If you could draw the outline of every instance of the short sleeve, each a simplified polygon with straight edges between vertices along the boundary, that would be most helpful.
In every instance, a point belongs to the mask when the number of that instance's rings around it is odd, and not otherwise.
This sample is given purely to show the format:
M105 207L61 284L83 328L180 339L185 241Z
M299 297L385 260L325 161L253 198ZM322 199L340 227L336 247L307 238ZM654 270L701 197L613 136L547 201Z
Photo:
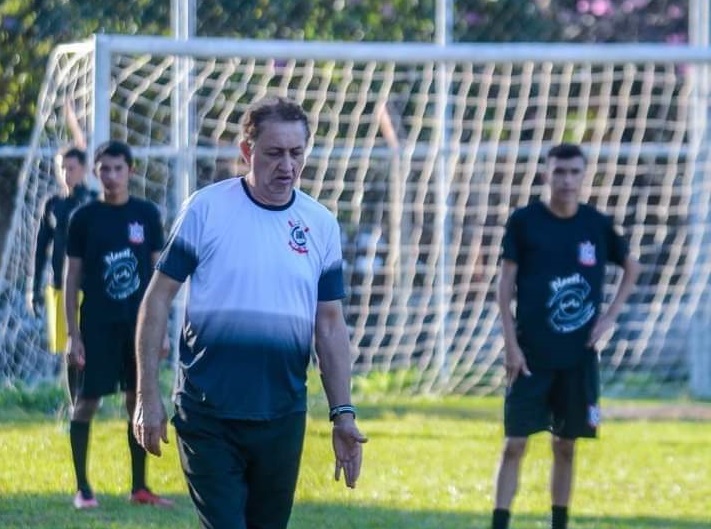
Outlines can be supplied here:
M609 261L623 267L629 253L629 247L627 241L622 235L620 230L615 226L613 218L606 215L605 220L606 225L605 230L606 234L608 259Z
M344 298L345 296L340 228L337 222L334 218L330 224L330 229L326 241L326 250L324 255L322 271L318 284L318 301L331 301Z
M82 206L70 217L67 235L66 252L67 256L73 258L83 258L86 251L86 209Z
M502 245L502 257L503 259L518 263L520 256L519 246L521 223L520 219L521 215L520 210L516 210L509 218L506 225Z
M177 281L184 282L195 270L199 262L199 252L203 223L199 210L199 204L189 199L184 205L173 225L167 241L156 265L157 269Z
M150 242L151 250L153 252L161 251L165 243L165 240L161 216L159 209L152 203L150 203L150 229L153 236Z

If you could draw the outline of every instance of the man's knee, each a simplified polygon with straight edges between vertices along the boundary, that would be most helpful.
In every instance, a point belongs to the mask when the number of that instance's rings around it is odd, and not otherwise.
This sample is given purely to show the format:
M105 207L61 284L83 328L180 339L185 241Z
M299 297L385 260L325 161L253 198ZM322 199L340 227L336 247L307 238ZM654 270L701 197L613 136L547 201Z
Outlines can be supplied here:
M72 411L72 420L76 421L85 422L91 421L98 408L99 403L99 399L88 399L79 397L74 404Z
M557 437L553 437L552 442L552 447L554 458L560 461L573 462L575 451L575 439L565 439Z
M525 453L527 445L527 438L514 437L510 437L505 440L502 456L504 460L517 460L522 458Z

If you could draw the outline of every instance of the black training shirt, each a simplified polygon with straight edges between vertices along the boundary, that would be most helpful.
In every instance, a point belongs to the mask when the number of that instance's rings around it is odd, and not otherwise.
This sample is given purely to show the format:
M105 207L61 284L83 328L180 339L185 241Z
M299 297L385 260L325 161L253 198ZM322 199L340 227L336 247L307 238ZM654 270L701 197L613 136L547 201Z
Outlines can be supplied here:
M574 216L569 218L556 217L541 201L514 211L509 219L503 241L503 258L517 263L516 292L516 327L519 344L523 350L530 368L566 368L577 364L584 353L586 343L602 302L607 262L623 266L628 254L628 245L615 229L612 219L591 206L582 204Z
M151 253L160 251L164 242L163 230L158 209L152 202L130 197L127 203L117 206L98 201L87 204L77 210L70 221L67 245L67 256L82 259L81 288L84 296L81 308L81 317L93 320L131 322L136 320L139 305L153 271Z
M51 258L52 272L50 283L56 289L62 289L63 270L67 233L70 216L76 208L89 201L96 199L97 195L94 191L90 191L84 185L77 185L69 196L55 195L51 196L45 203L37 234L34 256L33 288L36 294L40 294L43 286L43 277L47 260L48 250L51 244L52 249Z

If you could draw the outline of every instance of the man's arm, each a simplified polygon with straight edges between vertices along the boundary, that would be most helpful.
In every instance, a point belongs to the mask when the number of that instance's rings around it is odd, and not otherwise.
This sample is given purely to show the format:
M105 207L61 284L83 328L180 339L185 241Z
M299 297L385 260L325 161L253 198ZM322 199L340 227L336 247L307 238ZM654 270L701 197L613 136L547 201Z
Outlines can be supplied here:
M351 404L351 395L350 391L351 371L350 341L343 314L341 301L318 302L315 330L315 346L324 388L330 407L347 404Z
M530 375L523 353L520 348L516 335L515 321L511 306L513 300L518 269L517 263L507 259L503 259L500 269L497 293L497 299L504 336L505 352L505 365L507 380L509 386L514 383L519 374Z
M139 309L136 334L137 394L137 401L134 419L134 433L139 443L149 452L155 455L161 456L160 441L167 442L167 416L162 404L159 385L159 366L164 338L166 334L170 309L173 301L182 284L159 271L155 271L149 283Z
M53 237L54 229L49 221L50 209L50 202L48 201L45 205L44 211L39 225L35 242L34 257L34 265L31 298L32 309L36 317L39 307L43 301L42 293L44 272L47 262L49 247Z
M67 333L69 337L79 336L79 330L77 313L78 309L78 296L80 289L82 270L82 259L74 257L68 257L66 260L66 270L64 280L64 305L66 317Z
M623 265L623 274L615 296L605 313L605 314L613 319L617 318L632 292L639 276L640 270L640 266L637 260L633 256L628 256Z
M351 374L350 342L340 300L318 302L315 326L315 345L322 381L329 405L332 410L338 406L351 405L351 394L350 390ZM368 441L359 431L355 424L355 411L338 414L332 418L334 425L332 439L336 460L335 478L339 480L341 470L343 470L347 486L353 488L358 478L362 461L362 443Z
M588 346L592 347L606 332L612 328L624 305L631 294L637 281L640 271L640 266L637 260L628 254L622 266L623 274L614 297L607 309L597 320L590 334Z
M63 296L64 294L64 303L67 333L69 340L69 361L81 368L84 364L84 355L83 344L80 333L78 321L78 301L82 274L83 264L82 259L75 257L67 257L65 264Z
M67 127L71 133L74 145L81 149L86 149L87 145L86 138L78 120L73 101L69 99L66 99L64 108Z

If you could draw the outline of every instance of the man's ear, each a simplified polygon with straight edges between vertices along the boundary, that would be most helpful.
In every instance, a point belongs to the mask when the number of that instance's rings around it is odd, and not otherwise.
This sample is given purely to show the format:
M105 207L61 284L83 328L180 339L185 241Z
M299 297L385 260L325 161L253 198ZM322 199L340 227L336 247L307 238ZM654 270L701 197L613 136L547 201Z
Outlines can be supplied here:
M249 165L251 158L251 146L249 142L245 140L241 140L239 144L240 151L242 156L243 160Z

